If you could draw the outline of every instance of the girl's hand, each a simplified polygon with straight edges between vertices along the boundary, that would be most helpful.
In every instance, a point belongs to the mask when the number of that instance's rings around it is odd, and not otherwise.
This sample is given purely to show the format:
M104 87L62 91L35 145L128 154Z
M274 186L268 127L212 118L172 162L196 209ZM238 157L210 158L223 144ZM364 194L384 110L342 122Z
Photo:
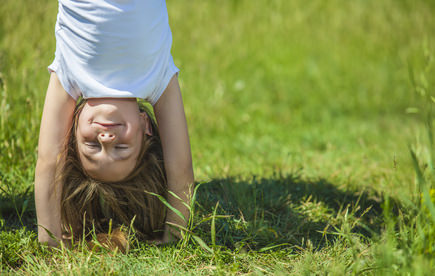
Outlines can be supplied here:
M162 238L151 240L149 242L154 245L161 245L170 243L175 242L178 240L173 236L165 232Z
M153 245L159 246L160 245L164 244L166 243L162 240L164 239L157 239L153 240L150 240L149 243Z

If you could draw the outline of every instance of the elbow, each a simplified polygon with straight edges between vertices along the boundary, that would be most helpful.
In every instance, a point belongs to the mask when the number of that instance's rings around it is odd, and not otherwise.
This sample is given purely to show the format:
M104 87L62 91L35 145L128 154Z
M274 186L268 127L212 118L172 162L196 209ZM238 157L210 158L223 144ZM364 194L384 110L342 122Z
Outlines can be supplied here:
M36 165L37 167L55 166L59 160L60 154L47 153L43 154L42 153L38 153L38 156Z
M39 158L39 156L36 163L35 174L37 175L44 172L55 170L57 164L56 159L52 158Z
M56 167L61 161L65 159L62 153L57 151L51 151L53 152L46 151L42 151L44 152L38 152L38 155L36 164L36 168L40 167L43 168Z

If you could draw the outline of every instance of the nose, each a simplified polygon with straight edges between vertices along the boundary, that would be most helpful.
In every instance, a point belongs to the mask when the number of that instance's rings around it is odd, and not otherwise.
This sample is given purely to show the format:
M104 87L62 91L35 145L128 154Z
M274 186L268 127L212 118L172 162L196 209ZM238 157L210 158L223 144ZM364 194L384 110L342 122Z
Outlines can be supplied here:
M98 134L98 137L101 143L110 143L114 141L115 139L115 134L110 132L102 132Z

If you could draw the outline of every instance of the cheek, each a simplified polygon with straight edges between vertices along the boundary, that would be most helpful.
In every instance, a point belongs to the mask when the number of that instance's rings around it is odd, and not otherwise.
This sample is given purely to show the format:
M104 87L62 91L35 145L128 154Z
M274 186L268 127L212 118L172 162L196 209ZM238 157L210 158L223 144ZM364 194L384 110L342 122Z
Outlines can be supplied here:
M142 140L143 131L140 125L138 126L129 128L125 134L124 138L127 142L131 143L140 144Z
M87 120L91 119L93 113L89 106L88 107L88 103L85 103L80 112L79 117L79 121Z
M79 120L76 132L76 137L78 141L86 140L90 140L95 138L96 137L96 133L95 132L90 126L87 122L82 122Z
M92 139L97 136L96 135L95 131L91 128L90 123L92 114L87 110L87 106L85 105L79 116L77 124L76 136L78 140L88 139Z

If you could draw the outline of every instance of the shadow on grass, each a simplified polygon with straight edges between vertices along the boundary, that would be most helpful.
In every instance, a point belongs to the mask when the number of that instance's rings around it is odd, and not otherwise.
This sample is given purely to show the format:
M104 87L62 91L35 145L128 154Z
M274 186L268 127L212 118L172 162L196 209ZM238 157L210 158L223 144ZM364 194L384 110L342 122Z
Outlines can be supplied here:
M37 229L36 220L36 216L34 200L34 196L33 192L27 191L17 195L0 195L0 216L4 221L3 229L10 230L20 229L25 227L29 230L36 231Z
M243 181L233 178L215 179L199 187L196 205L195 217L196 221L212 214L217 202L219 202L217 214L231 216L216 220L216 244L233 249L242 248L258 250L267 247L281 244L305 247L306 241L310 240L316 249L324 247L328 242L333 242L338 236L331 233L341 228L345 222L352 226L352 232L368 237L380 232L383 225L382 206L383 197L370 190L364 192L358 191L345 191L322 179L312 180L304 180L295 175L276 175L268 179L255 177L248 181ZM28 230L36 232L36 218L33 193L26 192L20 195L8 196L0 195L0 214L4 221L3 230L21 229L24 225ZM210 221L199 226L199 234L210 245Z
M196 217L211 216L217 201L219 201L217 214L226 215L231 215L231 218L216 219L216 243L231 248L259 249L280 244L294 245L303 247L307 240L311 241L315 248L319 249L337 238L337 235L331 234L339 229L346 223L351 226L353 232L368 237L380 232L382 225L382 197L373 191L360 192L356 191L344 191L337 188L337 186L320 179L313 181L308 181L301 179L296 175L278 175L269 179L255 178L249 181L239 181L232 178L216 179L202 185L198 191ZM210 238L210 223L200 226L201 236L209 242Z

